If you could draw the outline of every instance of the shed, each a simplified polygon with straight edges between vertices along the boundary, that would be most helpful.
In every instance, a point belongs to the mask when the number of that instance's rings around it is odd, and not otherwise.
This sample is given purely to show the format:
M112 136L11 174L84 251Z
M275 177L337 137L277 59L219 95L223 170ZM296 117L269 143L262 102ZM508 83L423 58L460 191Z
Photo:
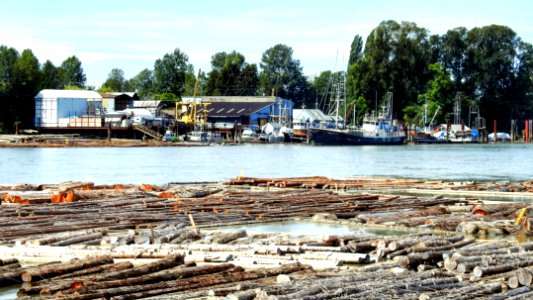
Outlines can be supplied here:
M133 100L139 100L139 96L133 92L109 92L107 93L102 93L101 95L104 108L108 111L118 111L133 107Z
M97 127L101 126L101 120L100 111L102 103L102 98L99 93L94 91L78 90L56 90L46 89L39 92L35 97L35 115L34 124L36 128L47 127L68 127L79 121L81 126Z
M293 114L293 122L305 123L309 124L309 127L313 128L326 127L330 127L334 126L335 122L335 117L324 114L321 110L317 109L294 109Z

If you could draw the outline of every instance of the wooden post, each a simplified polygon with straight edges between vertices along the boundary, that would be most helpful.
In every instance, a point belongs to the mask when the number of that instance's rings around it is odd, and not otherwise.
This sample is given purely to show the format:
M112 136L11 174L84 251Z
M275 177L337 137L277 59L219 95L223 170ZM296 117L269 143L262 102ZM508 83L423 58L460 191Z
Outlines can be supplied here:
M524 139L525 143L528 143L529 137L529 130L528 126L529 124L529 120L526 120L525 122Z
M497 141L497 120L493 120L493 125L494 139L494 143L498 142Z
M111 123L108 123L107 128L107 140L110 141L111 141L112 132L111 129Z
M195 222L193 218L192 214L188 214L188 216L190 220L192 228L195 234L196 233L197 235L197 231Z

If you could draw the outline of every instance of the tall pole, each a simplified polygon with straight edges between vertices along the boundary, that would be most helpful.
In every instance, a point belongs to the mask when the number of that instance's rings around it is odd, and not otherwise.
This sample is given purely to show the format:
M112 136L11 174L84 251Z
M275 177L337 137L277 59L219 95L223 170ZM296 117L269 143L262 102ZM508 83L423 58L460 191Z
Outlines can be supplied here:
M494 139L494 143L498 142L497 141L497 120L493 120L493 127Z
M527 143L529 143L529 120L526 120L526 129L524 131L524 141Z

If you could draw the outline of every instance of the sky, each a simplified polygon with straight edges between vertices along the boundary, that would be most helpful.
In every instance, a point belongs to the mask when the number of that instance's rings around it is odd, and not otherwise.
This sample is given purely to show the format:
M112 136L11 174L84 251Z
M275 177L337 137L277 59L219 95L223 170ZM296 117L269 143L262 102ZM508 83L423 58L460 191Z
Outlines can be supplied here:
M209 72L211 59L215 53L236 51L244 55L247 63L260 63L262 54L268 49L278 44L285 44L293 49L293 59L299 60L305 75L314 76L325 70L339 71L347 62L351 43L355 35L361 35L365 41L371 31L383 21L388 20L415 22L418 26L428 29L431 34L444 34L448 30L458 27L474 28L495 24L509 26L526 42L533 43L533 0L448 0L444 1L428 0L331 0L327 1L309 0L270 0L266 1L234 0L219 1L211 0L106 0L77 1L69 0L4 0L0 5L0 44L19 50L31 49L42 65L48 59L58 67L66 58L74 55L80 60L87 78L87 84L99 89L114 67L123 70L126 79L132 78L145 68L152 70L156 60L178 48L187 55L194 69Z

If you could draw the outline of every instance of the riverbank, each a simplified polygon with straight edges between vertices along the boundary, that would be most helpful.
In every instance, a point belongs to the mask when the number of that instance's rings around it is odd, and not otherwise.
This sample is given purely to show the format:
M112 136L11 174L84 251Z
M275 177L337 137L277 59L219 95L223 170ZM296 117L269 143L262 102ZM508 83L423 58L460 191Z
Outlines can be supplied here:
M180 142L169 142L157 141L152 139L146 140L124 139L116 139L114 138L110 140L98 138L89 138L74 134L42 134L38 135L0 135L0 148L46 148L89 147L177 147L206 146L208 143Z
M502 182L485 183L432 181L383 178L334 179L314 176L297 178L260 178L240 177L227 182L199 184L138 185L124 184L95 185L91 182L66 182L58 184L20 184L0 187L2 196L0 260L17 259L20 266L5 267L15 270L1 273L0 285L16 287L20 296L38 294L58 297L66 295L74 299L112 298L117 299L135 299L163 295L168 299L187 299L209 297L220 299L333 299L341 297L368 299L379 296L424 299L477 294L503 297L512 293L528 294L533 261L528 258L533 247L522 227L514 224L523 208L530 209L530 202L503 203L483 200L483 196L463 198L444 196L447 191L460 187L502 191ZM294 224L329 224L349 231L337 232L334 226L317 227L310 233L257 230L261 225ZM396 195L393 191L401 188L416 189L434 192L423 196ZM509 183L506 189L528 193L531 181ZM32 282L24 286L12 285L17 282Z

